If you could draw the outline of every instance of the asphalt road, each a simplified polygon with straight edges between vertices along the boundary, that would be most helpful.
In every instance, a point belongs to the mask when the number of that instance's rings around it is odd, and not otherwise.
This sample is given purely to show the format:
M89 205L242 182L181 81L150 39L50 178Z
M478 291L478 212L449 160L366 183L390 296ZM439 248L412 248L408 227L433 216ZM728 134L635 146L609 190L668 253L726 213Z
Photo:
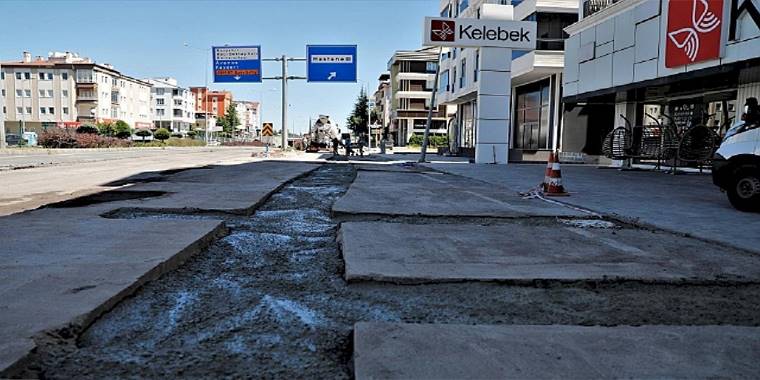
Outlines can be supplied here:
M221 165L248 162L255 160L251 155L255 148L218 148L190 148L136 149L109 151L97 150L44 151L16 152L0 152L0 216L7 215L38 207L42 205L108 189L105 184L139 173L168 170L214 164Z

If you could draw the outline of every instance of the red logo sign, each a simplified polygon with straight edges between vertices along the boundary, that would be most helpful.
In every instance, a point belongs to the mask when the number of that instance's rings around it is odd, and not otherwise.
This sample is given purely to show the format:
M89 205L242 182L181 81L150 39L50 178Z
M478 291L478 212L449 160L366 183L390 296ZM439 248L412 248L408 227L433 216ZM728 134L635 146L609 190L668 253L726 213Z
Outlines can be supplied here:
M455 21L431 20L431 36L430 34L431 41L450 42L455 42Z
M724 0L669 0L666 46L666 59L665 66L670 68L718 58L720 57L722 21Z

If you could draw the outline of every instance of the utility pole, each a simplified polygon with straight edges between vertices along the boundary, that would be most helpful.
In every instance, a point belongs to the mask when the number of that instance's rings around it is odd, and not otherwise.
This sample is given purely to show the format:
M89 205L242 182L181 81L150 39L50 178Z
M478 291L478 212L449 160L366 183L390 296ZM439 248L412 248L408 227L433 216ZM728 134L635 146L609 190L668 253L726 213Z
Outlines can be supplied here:
M426 154L428 143L429 133L432 121L432 116L434 105L435 107L436 96L438 89L438 85L440 69L442 51L442 47L439 47L437 61L436 74L435 74L433 90L431 97L431 101L427 117L426 125L423 138L422 150L420 158L418 162L422 163L426 162Z
M288 110L287 93L289 80L301 79L305 80L307 77L295 76L288 76L287 66L287 62L294 61L306 61L306 58L289 58L284 54L280 58L264 59L261 61L277 61L282 63L282 75L274 77L266 77L261 79L266 80L281 80L282 88L282 116L281 120L282 124L282 149L287 149L288 131L287 125L288 119Z
M282 149L285 150L288 146L288 130L287 126L288 116L288 109L287 92L288 86L287 59L285 55L282 55L281 59L282 63Z

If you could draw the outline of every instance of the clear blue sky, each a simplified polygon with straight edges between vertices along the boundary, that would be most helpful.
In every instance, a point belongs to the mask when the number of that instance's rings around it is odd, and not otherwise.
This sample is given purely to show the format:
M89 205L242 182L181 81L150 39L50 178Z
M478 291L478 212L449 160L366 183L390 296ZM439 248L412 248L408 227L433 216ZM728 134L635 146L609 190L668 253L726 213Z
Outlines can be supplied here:
M0 40L0 60L20 59L22 51L29 50L34 56L45 55L50 51L72 51L91 58L100 63L110 63L125 74L139 78L165 76L176 77L183 86L204 85L204 69L210 71L208 53L183 47L184 42L203 50L214 45L257 44L261 46L264 58L285 55L304 57L306 44L358 44L359 84L308 84L303 81L292 81L290 88L290 121L296 123L296 131L305 130L309 116L328 114L342 126L364 81L374 92L379 74L387 69L387 62L395 50L420 49L424 16L437 15L439 0L341 0L175 1L0 1L0 14L4 15L3 36ZM211 84L210 88L231 90L239 100L263 100L264 119L280 124L280 81L265 81L261 84ZM263 73L266 77L279 75L279 62L264 62ZM292 62L289 67L291 75L305 75L305 62Z

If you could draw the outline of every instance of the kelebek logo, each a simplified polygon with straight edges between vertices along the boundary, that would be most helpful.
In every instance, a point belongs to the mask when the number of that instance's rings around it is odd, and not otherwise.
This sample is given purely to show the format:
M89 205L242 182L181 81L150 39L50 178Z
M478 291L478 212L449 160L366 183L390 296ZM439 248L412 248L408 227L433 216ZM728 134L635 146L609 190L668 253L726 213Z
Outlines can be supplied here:
M669 0L666 48L666 67L670 68L707 60L719 58L721 45L721 30L720 26L723 14L723 0Z
M455 21L433 20L431 22L431 41L455 42Z

